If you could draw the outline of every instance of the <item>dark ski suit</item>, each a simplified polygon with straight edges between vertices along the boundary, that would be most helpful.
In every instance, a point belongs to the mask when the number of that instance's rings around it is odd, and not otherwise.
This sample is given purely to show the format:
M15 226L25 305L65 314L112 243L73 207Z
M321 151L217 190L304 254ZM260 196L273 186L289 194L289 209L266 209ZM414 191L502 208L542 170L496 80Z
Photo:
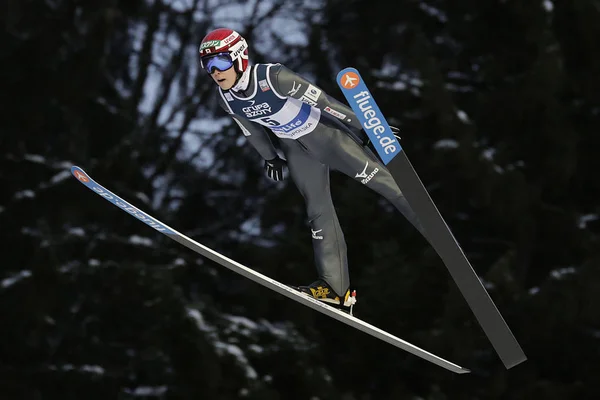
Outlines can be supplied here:
M337 170L352 178L356 179L388 200L423 234L423 228L387 169L363 142L366 138L359 121L351 109L330 97L319 88L280 64L256 64L251 67L248 87L239 91L218 89L220 105L226 110L240 127L247 139L265 160L275 159L277 153L264 126L279 138L291 177L304 198L311 231L315 260L319 278L325 280L337 294L343 296L350 285L346 244L330 194L329 169Z

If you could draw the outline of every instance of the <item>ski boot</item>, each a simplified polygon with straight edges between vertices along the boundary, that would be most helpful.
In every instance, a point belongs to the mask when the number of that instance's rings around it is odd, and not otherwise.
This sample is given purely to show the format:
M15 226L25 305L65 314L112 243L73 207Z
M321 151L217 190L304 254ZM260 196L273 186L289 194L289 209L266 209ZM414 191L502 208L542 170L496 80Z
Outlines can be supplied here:
M343 298L337 295L325 281L321 280L318 280L307 286L291 286L295 289L308 296L312 297L346 313L353 315L353 307L356 302L356 291L347 290Z

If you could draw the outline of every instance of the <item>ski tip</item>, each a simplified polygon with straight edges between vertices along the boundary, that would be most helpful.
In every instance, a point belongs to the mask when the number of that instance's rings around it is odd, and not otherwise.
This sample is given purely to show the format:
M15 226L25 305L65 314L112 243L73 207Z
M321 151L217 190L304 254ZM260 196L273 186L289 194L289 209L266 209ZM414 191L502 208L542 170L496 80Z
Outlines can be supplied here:
M71 169L71 174L76 178L83 183L87 183L91 181L91 178L86 174L84 170L77 166L72 166Z
M341 89L352 90L354 89L361 83L362 79L358 71L355 68L349 67L340 71L337 76L337 82Z
M345 74L350 73L355 75L359 75L359 73L357 69L353 67L346 67L338 72L337 77L338 82L342 80L341 79Z

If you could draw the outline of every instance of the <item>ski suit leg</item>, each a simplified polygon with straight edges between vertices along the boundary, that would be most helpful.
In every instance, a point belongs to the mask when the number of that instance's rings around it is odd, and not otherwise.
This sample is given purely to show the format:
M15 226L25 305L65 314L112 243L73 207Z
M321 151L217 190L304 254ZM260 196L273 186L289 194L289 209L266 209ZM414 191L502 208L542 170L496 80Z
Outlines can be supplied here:
M304 199L311 232L315 263L319 278L327 282L338 295L343 296L349 287L349 276L346 244L333 203L330 191L329 167L310 155L301 144L294 140L281 140L291 177Z
M345 133L339 130L327 127L319 132L321 144L319 158L328 164L331 168L359 181L391 202L416 229L426 238L425 230L389 171L370 149L360 145ZM310 143L311 148L315 147L315 143ZM314 140L314 136L309 139Z

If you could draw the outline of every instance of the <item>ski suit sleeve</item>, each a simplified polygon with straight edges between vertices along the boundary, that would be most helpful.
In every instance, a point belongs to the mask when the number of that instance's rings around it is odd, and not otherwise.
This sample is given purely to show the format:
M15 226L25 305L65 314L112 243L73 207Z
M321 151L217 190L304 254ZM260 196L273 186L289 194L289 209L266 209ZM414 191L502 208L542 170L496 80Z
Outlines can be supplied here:
M261 126L238 116L231 115L234 121L238 124L249 143L254 147L264 160L271 160L277 156L276 150L266 130Z
M271 68L269 77L274 88L281 96L293 97L320 109L323 112L325 112L335 117L346 126L356 130L362 130L362 126L351 108L340 102L326 93L320 88L311 83L301 76L295 73L281 64L277 64Z
M275 148L271 140L267 131L263 127L244 118L233 114L231 111L219 96L218 98L219 104L232 118L237 124L248 141L256 150L264 160L271 160L278 156Z

